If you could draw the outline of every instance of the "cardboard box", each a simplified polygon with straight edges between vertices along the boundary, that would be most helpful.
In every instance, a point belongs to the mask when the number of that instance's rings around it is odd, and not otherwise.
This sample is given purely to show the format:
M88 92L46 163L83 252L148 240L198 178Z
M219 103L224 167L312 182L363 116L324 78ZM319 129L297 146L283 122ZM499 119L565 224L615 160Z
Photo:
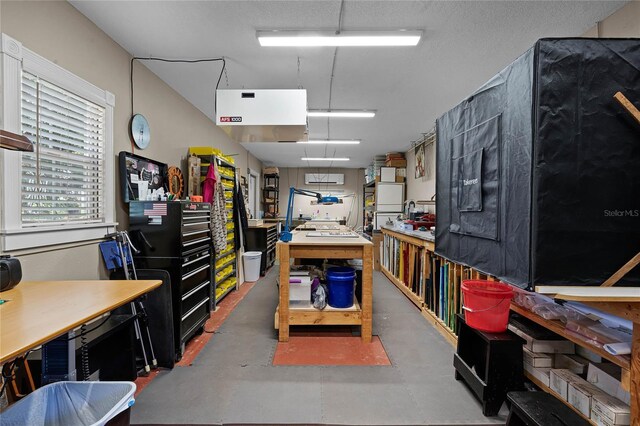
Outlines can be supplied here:
M573 382L579 380L583 380L574 373L568 370L564 369L552 369L550 372L550 382L549 387L559 395L563 400L568 401L568 392L569 384Z
M385 166L388 167L406 168L407 167L407 163L406 159L390 159L385 162Z
M611 423L610 423L608 419L603 415L593 410L593 407L591 413L590 417L591 421L595 423L598 426L617 426Z
M396 176L402 177L406 177L406 168L396 168Z
M279 174L279 170L278 167L264 167L263 170L263 174L266 175L277 175Z
M585 373L589 364L589 361L577 355L571 354L563 354L556 353L554 356L554 367L558 369L567 369L579 375L581 375Z
M605 393L594 385L590 384L585 380L578 377L578 379L571 382L568 386L568 403L571 405L584 415L588 417L591 413L591 406L593 397L600 394L603 395L607 395Z
M406 178L404 177L399 176L395 176L395 182L397 183L401 183L405 182ZM375 182L381 182L381 180L380 176L376 176L375 178ZM392 180L391 182L393 182Z
M381 167L380 170L380 181L383 182L395 182L396 172L396 168L394 167Z
M529 364L533 367L538 367L554 368L554 359L552 355L541 353L535 353L531 351L525 347L523 347L523 361Z
M588 365L587 377L587 381L592 384L593 384L606 393L617 398L626 404L630 404L630 393L622 388L621 379L621 368L614 364L610 363L593 363Z
M299 306L306 306L305 303L310 305L311 299L311 285L312 281L311 277L298 276L290 277L289 292L289 297L290 303ZM294 282L299 281L301 282Z
M602 423L614 425L630 425L630 409L629 405L614 397L606 394L593 395L591 408L592 418L594 413L598 416L602 418Z
M533 367L532 365L525 362L523 365L525 370L538 380L544 384L544 385L549 386L550 384L550 374L551 368L541 367Z
M593 363L601 363L603 358L599 355L583 347L578 345L576 348L576 354L579 355L584 358Z
M530 325L519 322L512 321L507 328L526 341L524 346L533 353L562 353L571 354L575 353L575 344L563 338L536 324Z
M396 159L403 159L405 158L405 154L400 152L388 152L390 153L386 153L385 159L387 160Z

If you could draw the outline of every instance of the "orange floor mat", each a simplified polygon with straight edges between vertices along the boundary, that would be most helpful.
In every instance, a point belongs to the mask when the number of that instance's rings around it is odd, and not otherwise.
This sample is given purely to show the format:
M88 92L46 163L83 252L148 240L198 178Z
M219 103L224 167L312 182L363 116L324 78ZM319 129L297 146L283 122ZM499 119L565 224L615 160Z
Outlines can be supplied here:
M378 336L373 336L371 343L363 343L360 337L350 336L323 336L290 336L289 342L278 342L273 360L273 365L320 366L347 366L387 366L391 363Z

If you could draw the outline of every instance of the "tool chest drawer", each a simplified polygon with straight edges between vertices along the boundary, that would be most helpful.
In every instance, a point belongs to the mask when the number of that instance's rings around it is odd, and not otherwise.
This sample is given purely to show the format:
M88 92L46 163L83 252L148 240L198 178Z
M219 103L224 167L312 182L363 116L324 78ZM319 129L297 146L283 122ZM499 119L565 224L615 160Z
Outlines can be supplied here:
M166 202L166 215L156 220L150 220L144 215L144 211L152 211L146 206L130 206L130 229L134 244L142 251L137 257L143 264L168 271L171 278L171 284L174 339L178 360L182 355L184 345L208 319L212 304L213 270L213 259L210 204L189 202Z
M188 312L198 304L202 299L206 298L210 295L211 289L211 281L207 280L204 283L200 283L190 290L188 292L184 293L181 299L181 312L185 313Z
M210 298L207 296L198 301L195 306L188 311L181 317L180 328L182 337L181 341L184 343L189 338L196 332L198 328L202 327L209 316L209 310Z

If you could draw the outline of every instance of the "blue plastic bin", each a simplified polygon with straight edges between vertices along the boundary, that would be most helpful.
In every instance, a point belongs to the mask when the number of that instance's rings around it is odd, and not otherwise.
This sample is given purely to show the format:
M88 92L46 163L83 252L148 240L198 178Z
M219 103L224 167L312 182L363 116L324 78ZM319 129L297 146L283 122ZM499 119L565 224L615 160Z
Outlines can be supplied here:
M354 303L354 291L356 274L354 269L349 267L332 267L327 270L327 285L329 294L328 297L328 303L331 307L338 308L350 308Z
M83 426L98 426L113 424L109 420L114 420L118 424L129 424L129 416L123 416L119 414L129 414L129 409L134 403L135 384L131 382L81 382L65 381L50 384L40 388L6 409L0 416L0 425L5 426L42 425L47 426L68 426L72 425Z

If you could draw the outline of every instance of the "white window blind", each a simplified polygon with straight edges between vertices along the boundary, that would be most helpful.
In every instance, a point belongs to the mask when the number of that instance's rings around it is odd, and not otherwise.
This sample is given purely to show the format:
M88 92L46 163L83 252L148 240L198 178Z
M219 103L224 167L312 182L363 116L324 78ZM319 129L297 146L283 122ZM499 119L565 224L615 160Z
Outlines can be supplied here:
M105 158L105 109L70 92L27 72L22 72L22 87L21 116L22 130L34 143L34 152L22 154L21 199L21 216L23 225L28 226L100 222L104 221L104 187L103 182Z

